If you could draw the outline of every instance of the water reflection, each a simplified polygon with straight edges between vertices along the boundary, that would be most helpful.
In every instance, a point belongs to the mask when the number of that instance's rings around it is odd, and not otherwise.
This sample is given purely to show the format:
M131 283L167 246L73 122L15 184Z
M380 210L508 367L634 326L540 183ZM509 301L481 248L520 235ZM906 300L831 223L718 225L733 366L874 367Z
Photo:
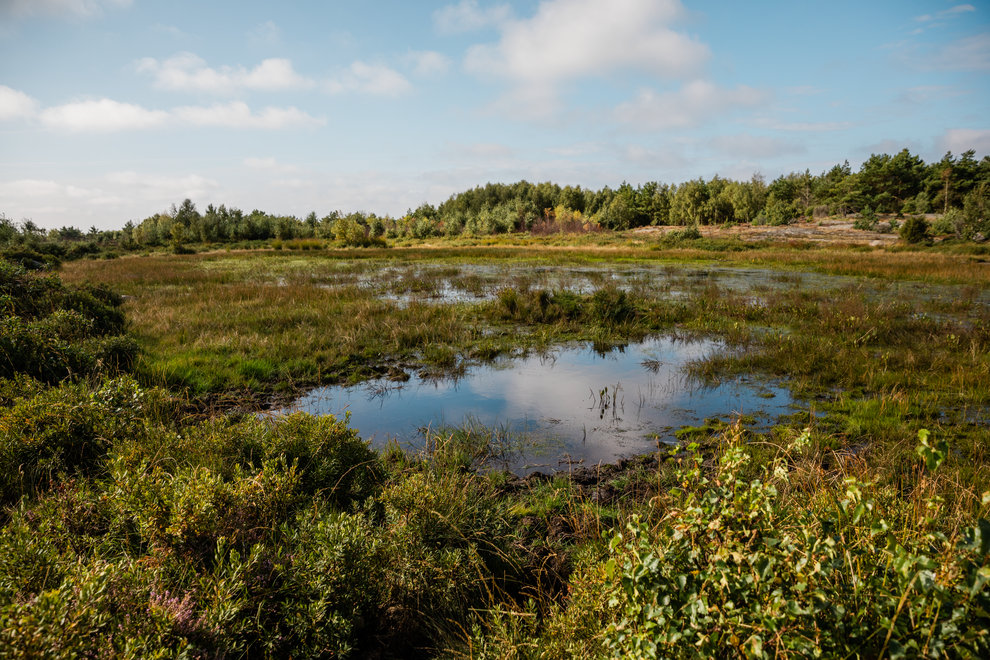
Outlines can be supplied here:
M503 359L489 365L473 368L457 380L426 380L418 377L402 384L376 380L359 386L318 388L300 399L287 411L301 410L316 414L351 415L351 425L379 448L393 439L408 448L418 448L424 439L421 429L477 423L506 430L515 440L513 453L499 466L519 473L563 469L575 463L594 464L656 449L657 443L673 441L673 430L715 416L727 419L738 413L769 419L789 411L790 395L785 389L735 381L704 388L684 376L683 365L724 347L714 340L687 341L670 338L656 338L606 353L587 344L568 346L543 355Z

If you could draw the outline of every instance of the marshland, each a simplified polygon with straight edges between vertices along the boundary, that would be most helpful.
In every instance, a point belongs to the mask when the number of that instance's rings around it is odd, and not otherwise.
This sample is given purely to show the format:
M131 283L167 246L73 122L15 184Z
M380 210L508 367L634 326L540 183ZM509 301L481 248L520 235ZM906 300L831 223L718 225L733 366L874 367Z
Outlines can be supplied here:
M990 272L981 246L872 248L649 238L628 234L559 244L504 240L498 245L421 245L387 248L235 249L69 261L51 276L5 265L8 345L40 357L8 366L2 425L6 519L0 558L4 648L27 652L194 655L539 656L627 653L629 646L753 649L757 643L792 653L889 652L895 643L920 652L977 653L986 646L990 389ZM526 404L515 418L499 397Z
M907 200L878 193L853 213L823 185L837 177L860 186L872 168L910 161L905 153L805 180L821 197L802 207L798 174L778 179L750 223L734 205L763 190L760 179L590 191L544 184L490 184L398 218L336 213L302 219L210 206L201 214L190 200L120 231L51 230L0 218L0 402L0 657L442 657L985 656L990 648L990 255L985 207L990 159L963 154L973 185L955 196L935 169ZM948 211L932 215L929 194Z

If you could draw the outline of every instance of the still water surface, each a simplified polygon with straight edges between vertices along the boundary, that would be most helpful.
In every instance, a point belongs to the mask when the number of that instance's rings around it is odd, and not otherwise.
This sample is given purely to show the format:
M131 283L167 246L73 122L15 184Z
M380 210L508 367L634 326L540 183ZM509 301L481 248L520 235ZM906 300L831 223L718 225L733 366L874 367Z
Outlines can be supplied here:
M569 345L547 354L502 359L494 363L470 368L464 376L453 380L429 380L416 377L402 384L376 380L357 386L322 387L311 392L280 413L300 410L315 414L350 415L350 425L379 449L392 440L411 450L424 445L423 430L472 424L498 428L511 449L494 466L519 473L565 470L576 464L592 465L654 450L658 444L674 441L673 431L714 416L727 420L740 413L768 421L791 410L792 399L786 389L737 380L706 388L686 377L683 366L725 346L715 340L683 340L666 337L652 339L603 354L586 344Z

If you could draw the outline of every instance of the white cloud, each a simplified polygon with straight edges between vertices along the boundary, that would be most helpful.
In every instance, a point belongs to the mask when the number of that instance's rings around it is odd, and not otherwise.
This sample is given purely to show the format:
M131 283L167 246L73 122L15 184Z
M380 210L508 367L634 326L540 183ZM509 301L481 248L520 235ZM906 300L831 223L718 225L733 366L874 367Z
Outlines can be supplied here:
M765 92L746 86L738 86L733 89L723 89L707 81L694 80L675 92L657 93L651 90L643 90L635 100L620 105L616 110L616 117L622 122L638 129L657 130L698 126L714 116L730 113L737 108L757 105L765 101L768 96Z
M155 86L161 89L229 94L241 90L264 91L275 91L313 88L316 83L312 79L302 76L294 71L291 61L283 58L267 58L251 70L240 67L223 66L219 68L208 67L203 59L192 53L184 52L162 61L152 58L143 58L137 62L137 71L154 75Z
M21 179L12 181L0 182L0 196L9 210L15 210L14 216L29 219L41 220L42 225L55 226L58 222L44 222L45 216L56 216L62 218L61 224L83 224L81 214L89 220L93 220L108 207L124 203L124 198L114 194L110 194L99 187L61 183L53 180L31 179Z
M325 124L325 119L314 117L294 107L281 108L267 107L255 113L244 102L233 102L225 104L215 104L211 106L184 106L173 110L174 117L180 122L196 126L214 126L230 128L244 128L277 129L295 126L313 126Z
M759 136L747 134L717 136L710 141L710 146L717 151L731 157L740 159L769 158L785 155L802 153L806 151L804 147L796 143L768 136Z
M511 5L503 4L497 5L486 8L481 8L476 0L462 0L459 4L446 6L434 12L433 16L434 24L438 32L445 34L453 34L472 31L495 25L500 25L509 19L512 15Z
M419 76L429 76L445 74L449 70L451 63L449 58L441 53L434 51L410 51L405 58L406 62L411 66L415 74Z
M977 10L974 6L970 4L963 4L961 5L957 5L951 8L940 13L940 15L952 15L971 12Z
M4 200L7 212L13 217L34 219L40 226L51 227L67 224L84 227L92 224L105 229L118 229L129 218L137 220L186 197L196 200L217 196L222 187L216 180L197 174L188 173L178 174L143 173L132 171L121 171L73 181L62 181L47 179L23 179L11 181L0 181L0 199Z
M181 106L168 111L147 109L140 106L107 99L75 102L49 108L39 113L42 123L51 128L76 132L110 132L156 128L168 125L211 126L231 128L277 129L293 127L307 127L325 124L325 119L312 116L292 106L284 108L266 107L255 113L245 102L235 102L205 106Z
M977 157L990 154L990 129L948 129L938 141L941 151L952 151L958 154L971 149L977 151Z
M3 0L0 4L0 13L19 17L36 15L63 16L67 15L88 16L99 14L105 9L129 7L133 0Z
M166 111L150 110L136 105L105 99L75 102L46 109L39 114L42 123L52 128L73 131L86 131L105 132L151 128L163 125L168 121L169 115Z
M915 17L915 21L921 23L927 23L937 19L950 17L965 13L976 11L976 8L970 4L961 4L939 12L934 15L930 14L926 14Z
M479 76L501 78L509 83L510 88L494 105L494 112L523 119L554 119L563 106L560 97L563 84L593 77L605 77L632 70L663 78L678 78L696 75L711 54L706 45L673 30L669 25L686 14L679 0L542 0L532 18L505 21L499 25L500 39L495 43L474 45L466 52L464 64L466 70Z
M25 93L0 84L0 121L4 121L13 119L26 118L33 116L36 110L37 102Z
M501 28L501 40L496 44L477 45L468 50L465 63L468 70L480 74L499 75L523 85L550 84L632 68L656 75L676 77L695 74L710 55L708 47L667 27L684 13L679 0L546 0L539 5L536 15L529 19L507 21Z
M410 90L412 86L406 78L396 71L386 66L377 64L369 64L359 61L355 61L344 74L327 82L326 89L332 93L357 92L375 95L390 96L397 96Z

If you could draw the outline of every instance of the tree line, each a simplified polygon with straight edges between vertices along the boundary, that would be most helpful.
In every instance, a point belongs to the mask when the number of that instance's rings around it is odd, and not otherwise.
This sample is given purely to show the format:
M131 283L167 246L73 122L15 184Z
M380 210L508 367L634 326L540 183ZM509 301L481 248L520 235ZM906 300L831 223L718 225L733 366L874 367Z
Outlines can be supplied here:
M69 258L109 245L124 249L203 244L302 239L330 239L351 245L379 244L388 239L531 232L537 234L562 232L619 231L649 225L701 225L735 223L782 225L801 219L856 215L864 220L863 228L876 223L877 214L912 215L939 214L935 232L965 239L990 237L990 155L977 160L972 149L956 157L949 151L940 161L928 163L905 148L895 155L873 154L854 172L847 161L817 175L807 170L779 176L768 184L759 174L744 182L719 177L694 179L678 184L648 182L636 187L626 182L615 189L606 186L600 190L545 182L489 183L454 195L437 205L425 203L399 217L371 213L334 211L319 217L315 211L302 218L210 205L201 213L190 199L136 223L130 220L121 230L84 232L71 226L44 231L28 220L20 225L0 215L0 245L57 243Z

